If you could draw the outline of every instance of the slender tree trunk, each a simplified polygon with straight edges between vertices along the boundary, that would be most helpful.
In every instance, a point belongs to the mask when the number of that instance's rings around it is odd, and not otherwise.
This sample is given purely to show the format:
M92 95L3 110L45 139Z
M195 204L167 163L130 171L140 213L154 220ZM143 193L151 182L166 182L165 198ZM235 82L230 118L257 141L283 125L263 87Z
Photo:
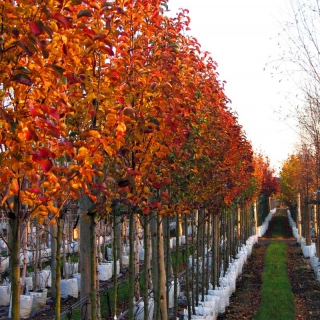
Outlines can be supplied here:
M212 218L212 224L211 222L212 228L212 241L211 245L212 251L212 257L211 274L211 280L213 288L214 288L216 284L215 279L216 281L216 263L215 259L216 253L216 245L215 238L216 234L215 229L215 215L213 215Z
M91 268L90 261L90 227L89 229L90 223L89 218L86 214L85 216L81 216L80 221L80 235L81 239L80 244L80 269L81 277L82 281L81 282L80 299L82 299L88 295L90 296L91 281L90 272ZM89 301L85 301L86 306L84 306L80 309L82 310L81 319L86 319L91 320L91 304ZM82 280L85 279L85 281Z
M53 225L55 226L50 226L51 238L51 267L52 283L55 284L56 282L57 262L56 258L57 256L57 225ZM51 288L51 297L54 299L56 299L56 287L54 284Z
M173 274L172 266L172 262L170 248L170 218L169 216L165 216L164 218L163 216L163 222L164 240L165 256L166 276L166 285L168 289L167 290L167 300L169 301L169 292L170 284ZM168 304L169 307L169 302Z
M97 278L97 269L96 248L96 237L95 230L96 224L94 220L94 214L90 214L90 248L91 246L90 253L90 266L91 264L90 273L91 282L90 289L91 311L91 316L92 320L96 320L98 317L97 318L98 313L97 304L97 288L96 284Z
M143 274L144 278L144 289L143 293L144 309L144 320L148 320L149 316L149 310L148 306L149 302L148 290L149 290L148 286L149 278L149 270L150 262L149 264L150 259L149 244L149 225L148 216L144 215L143 219L144 227L144 270Z
M317 203L316 207L317 225L316 242L317 257L320 257L320 226L319 228L320 220L320 191L318 191L317 194Z
M117 258L117 260L119 260L120 267L120 271L123 267L122 258L123 241L122 230L121 217L122 216L118 215L116 217L116 235L117 233L116 240Z
M298 231L300 237L301 235L302 231L302 227L301 223L302 225L301 209L301 195L302 194L298 193L297 208L297 219Z
M188 217L186 214L184 217L185 224L184 227L185 227L186 243L186 262L185 266L186 270L186 294L187 300L188 316L188 320L191 320L191 309L190 292L189 287L190 283L189 274L190 269L189 262L189 250L188 231ZM175 312L174 317L178 316L177 315Z
M195 286L196 286L195 291L195 302L196 306L198 306L199 300L199 272L200 274L199 265L199 260L201 251L200 246L200 238L201 232L200 225L202 224L201 213L201 208L198 212L197 230L196 239L196 267Z
M40 240L38 235L36 238L35 254L34 259L34 281L33 283L34 287L34 291L36 292L38 288L38 276L39 260ZM38 233L38 227L36 230L36 233Z
M161 318L162 320L169 319L169 316L167 310L168 310L166 294L166 288L165 284L166 280L165 270L164 259L164 248L163 237L162 222L160 222L160 215L158 212L157 216L158 220L157 226L158 242L158 252L159 274L159 280L160 302L160 308Z
M15 216L9 218L12 238L11 245L11 287L12 291L11 312L11 320L20 320L20 261L19 263L20 255L20 220Z
M191 276L191 291L192 309L192 313L195 314L195 290L194 281L195 265L194 260L195 262L195 253L196 251L195 242L194 240L196 235L194 233L194 227L196 226L195 217L195 213L197 216L198 212L197 211L193 213L192 218L192 258L191 269L192 267Z
M25 286L25 279L27 271L27 252L28 234L28 222L25 222L22 227L23 233L22 238L23 258L23 263L22 278L21 282L22 286Z
M258 222L257 207L257 200L255 200L254 203L254 234L256 235L258 232Z
M202 268L201 283L202 281L201 288L202 300L204 300L205 288L205 276L206 272L205 267L205 233L206 229L205 214L205 209L202 209L202 223L201 221L202 226L201 231L202 231L201 238L201 250Z
M136 213L135 216L135 240L135 255L134 253L135 261L135 270L134 268L135 276L139 277L140 271L140 251L139 253L140 248L139 231L140 231L138 215ZM140 281L136 281L135 284L135 294L136 300L137 302L140 298Z
M117 279L116 272L117 272L116 267L116 262L118 258L117 253L116 244L117 242L118 232L116 232L117 228L117 218L116 213L117 212L113 211L113 242L112 246L113 254L113 259L114 263L113 268L114 275L113 280L113 312L116 319L117 311L118 289Z
M60 288L61 274L61 251L62 231L62 227L63 219L59 218L57 218L57 235L56 242L57 240L56 255L56 266L55 285L54 283L56 296L55 300L56 302L55 311L55 318L56 320L60 320L61 302L61 292Z
M135 294L134 296L135 282L135 272L134 267L135 269L134 252L134 220L135 216L133 212L129 210L129 244L130 248L129 255L129 286L129 319L133 319L134 317L134 300Z
M311 245L311 206L312 205L308 204L306 206L306 214L305 225L305 229L306 245L309 246Z
M209 285L209 271L210 267L209 262L209 256L210 238L210 225L211 227L210 220L210 216L208 213L208 220L206 224L207 225L206 238L207 253L206 254L206 274L205 281L206 287L205 294L208 295Z
M180 220L179 213L176 213L176 247L175 256L176 256L174 268L174 313L174 317L176 317L178 310L178 305L177 292L178 284L177 286L178 280L178 274L179 258L179 254L180 250L179 249L179 245L181 245L181 243L179 243L180 225ZM166 291L169 291L170 286L168 280L168 290Z
M154 311L155 319L160 319L160 294L159 285L160 287L159 280L159 264L157 260L158 256L159 256L158 251L158 247L157 222L158 224L156 212L153 211L151 214L150 226L151 232L152 255L153 259L152 260L152 278L153 286L154 298L155 306Z

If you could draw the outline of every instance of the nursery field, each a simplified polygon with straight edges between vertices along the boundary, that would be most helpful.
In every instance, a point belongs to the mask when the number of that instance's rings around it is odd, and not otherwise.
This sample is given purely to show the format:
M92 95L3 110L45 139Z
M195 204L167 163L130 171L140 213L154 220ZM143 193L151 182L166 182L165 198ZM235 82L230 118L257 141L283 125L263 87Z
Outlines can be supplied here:
M261 299L262 275L265 269L265 255L270 243L279 242L286 244L287 258L287 271L294 297L294 319L305 320L313 320L320 319L320 286L311 267L310 259L304 257L301 249L293 235L288 219L279 209L270 222L269 227L265 235L259 238L259 242L253 248L252 254L244 268L241 277L238 279L236 291L230 299L230 305L226 310L225 314L220 315L218 319L272 319L266 315L260 314L259 318L257 314L259 307L262 303ZM268 301L267 305L267 309L273 309L272 301Z

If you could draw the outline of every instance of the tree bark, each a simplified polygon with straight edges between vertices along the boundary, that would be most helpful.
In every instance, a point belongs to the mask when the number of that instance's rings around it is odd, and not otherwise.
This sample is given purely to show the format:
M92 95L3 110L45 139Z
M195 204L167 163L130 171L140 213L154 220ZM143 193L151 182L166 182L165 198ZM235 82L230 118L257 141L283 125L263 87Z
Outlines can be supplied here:
M55 318L56 320L60 320L61 302L61 293L60 289L61 273L61 251L62 231L62 227L63 219L61 218L57 218L57 239L56 256L55 285L54 283L56 296L55 301L56 301L55 314Z
M134 214L130 209L129 214L129 244L130 248L129 253L129 285L128 283L129 289L129 319L134 319L134 303L135 297L134 293L135 285L135 272L134 267L135 269L134 254L134 218L135 218Z
M20 220L15 216L9 219L10 225L12 238L11 239L11 285L12 291L11 312L11 320L20 320L20 261L19 263L20 255Z
M80 249L79 253L80 259L80 267L81 279L85 279L85 281L81 281L80 300L89 295L90 298L91 278L90 250L90 217L84 213L89 211L92 206L92 202L85 195L79 200L80 220ZM91 320L91 304L88 300L84 302L81 308L82 312L81 319L86 319Z
M57 225L51 226L50 225L51 241L51 267L52 283L55 284L56 282L56 278L57 262L56 258L57 256ZM57 294L55 285L53 285L51 289L51 297L54 299L56 299L56 294Z
M90 255L90 276L91 280L90 287L91 312L91 320L95 320L99 317L97 317L98 313L97 304L97 288L96 284L97 280L97 267L96 246L96 237L95 230L96 224L94 220L94 215L95 214L91 213L90 218L90 248L91 246Z
M149 288L148 286L149 278L150 255L149 248L149 220L147 215L144 215L143 219L144 229L144 273L143 271L144 281L143 297L144 305L144 320L148 320L149 316L149 310L148 306L149 300L148 292Z
M185 226L186 244L186 262L185 266L186 270L186 294L187 300L188 316L188 320L191 320L191 303L189 286L190 284L189 274L190 270L189 261L189 251L188 232L188 218L186 214L184 217L185 222ZM176 314L173 315L176 317Z

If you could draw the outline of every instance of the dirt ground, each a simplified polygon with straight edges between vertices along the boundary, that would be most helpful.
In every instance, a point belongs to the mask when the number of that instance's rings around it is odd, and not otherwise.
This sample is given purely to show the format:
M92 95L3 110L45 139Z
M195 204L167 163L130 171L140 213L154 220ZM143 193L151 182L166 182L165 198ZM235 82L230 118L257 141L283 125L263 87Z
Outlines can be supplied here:
M320 320L320 283L316 281L314 274L311 267L309 259L304 258L300 247L293 236L287 217L282 217L285 233L283 238L271 239L275 221L271 220L268 231L254 246L252 254L244 268L243 273L237 281L237 289L230 299L230 306L226 309L226 313L217 319L254 319L254 316L259 306L261 298L260 292L262 281L262 277L264 257L268 244L272 241L283 241L287 243L288 248L287 255L288 273L295 298L296 316L297 320Z

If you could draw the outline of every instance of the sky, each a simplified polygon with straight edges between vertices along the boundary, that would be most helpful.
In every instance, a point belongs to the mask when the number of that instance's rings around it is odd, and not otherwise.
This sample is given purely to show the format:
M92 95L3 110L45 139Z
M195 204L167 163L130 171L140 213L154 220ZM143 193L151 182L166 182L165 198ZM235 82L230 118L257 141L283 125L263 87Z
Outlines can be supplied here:
M237 113L239 122L256 152L260 152L269 157L271 166L278 172L284 160L293 152L298 139L295 122L291 120L284 121L284 116L292 113L294 102L291 98L295 89L292 83L279 74L272 77L274 61L279 59L281 51L278 44L281 40L283 25L289 12L286 0L270 0L266 1L256 0L169 0L170 15L174 15L180 8L188 9L191 20L189 34L196 38L204 51L209 51L212 57L218 64L219 80L228 82L225 86L225 93L232 102L231 107L233 111Z

